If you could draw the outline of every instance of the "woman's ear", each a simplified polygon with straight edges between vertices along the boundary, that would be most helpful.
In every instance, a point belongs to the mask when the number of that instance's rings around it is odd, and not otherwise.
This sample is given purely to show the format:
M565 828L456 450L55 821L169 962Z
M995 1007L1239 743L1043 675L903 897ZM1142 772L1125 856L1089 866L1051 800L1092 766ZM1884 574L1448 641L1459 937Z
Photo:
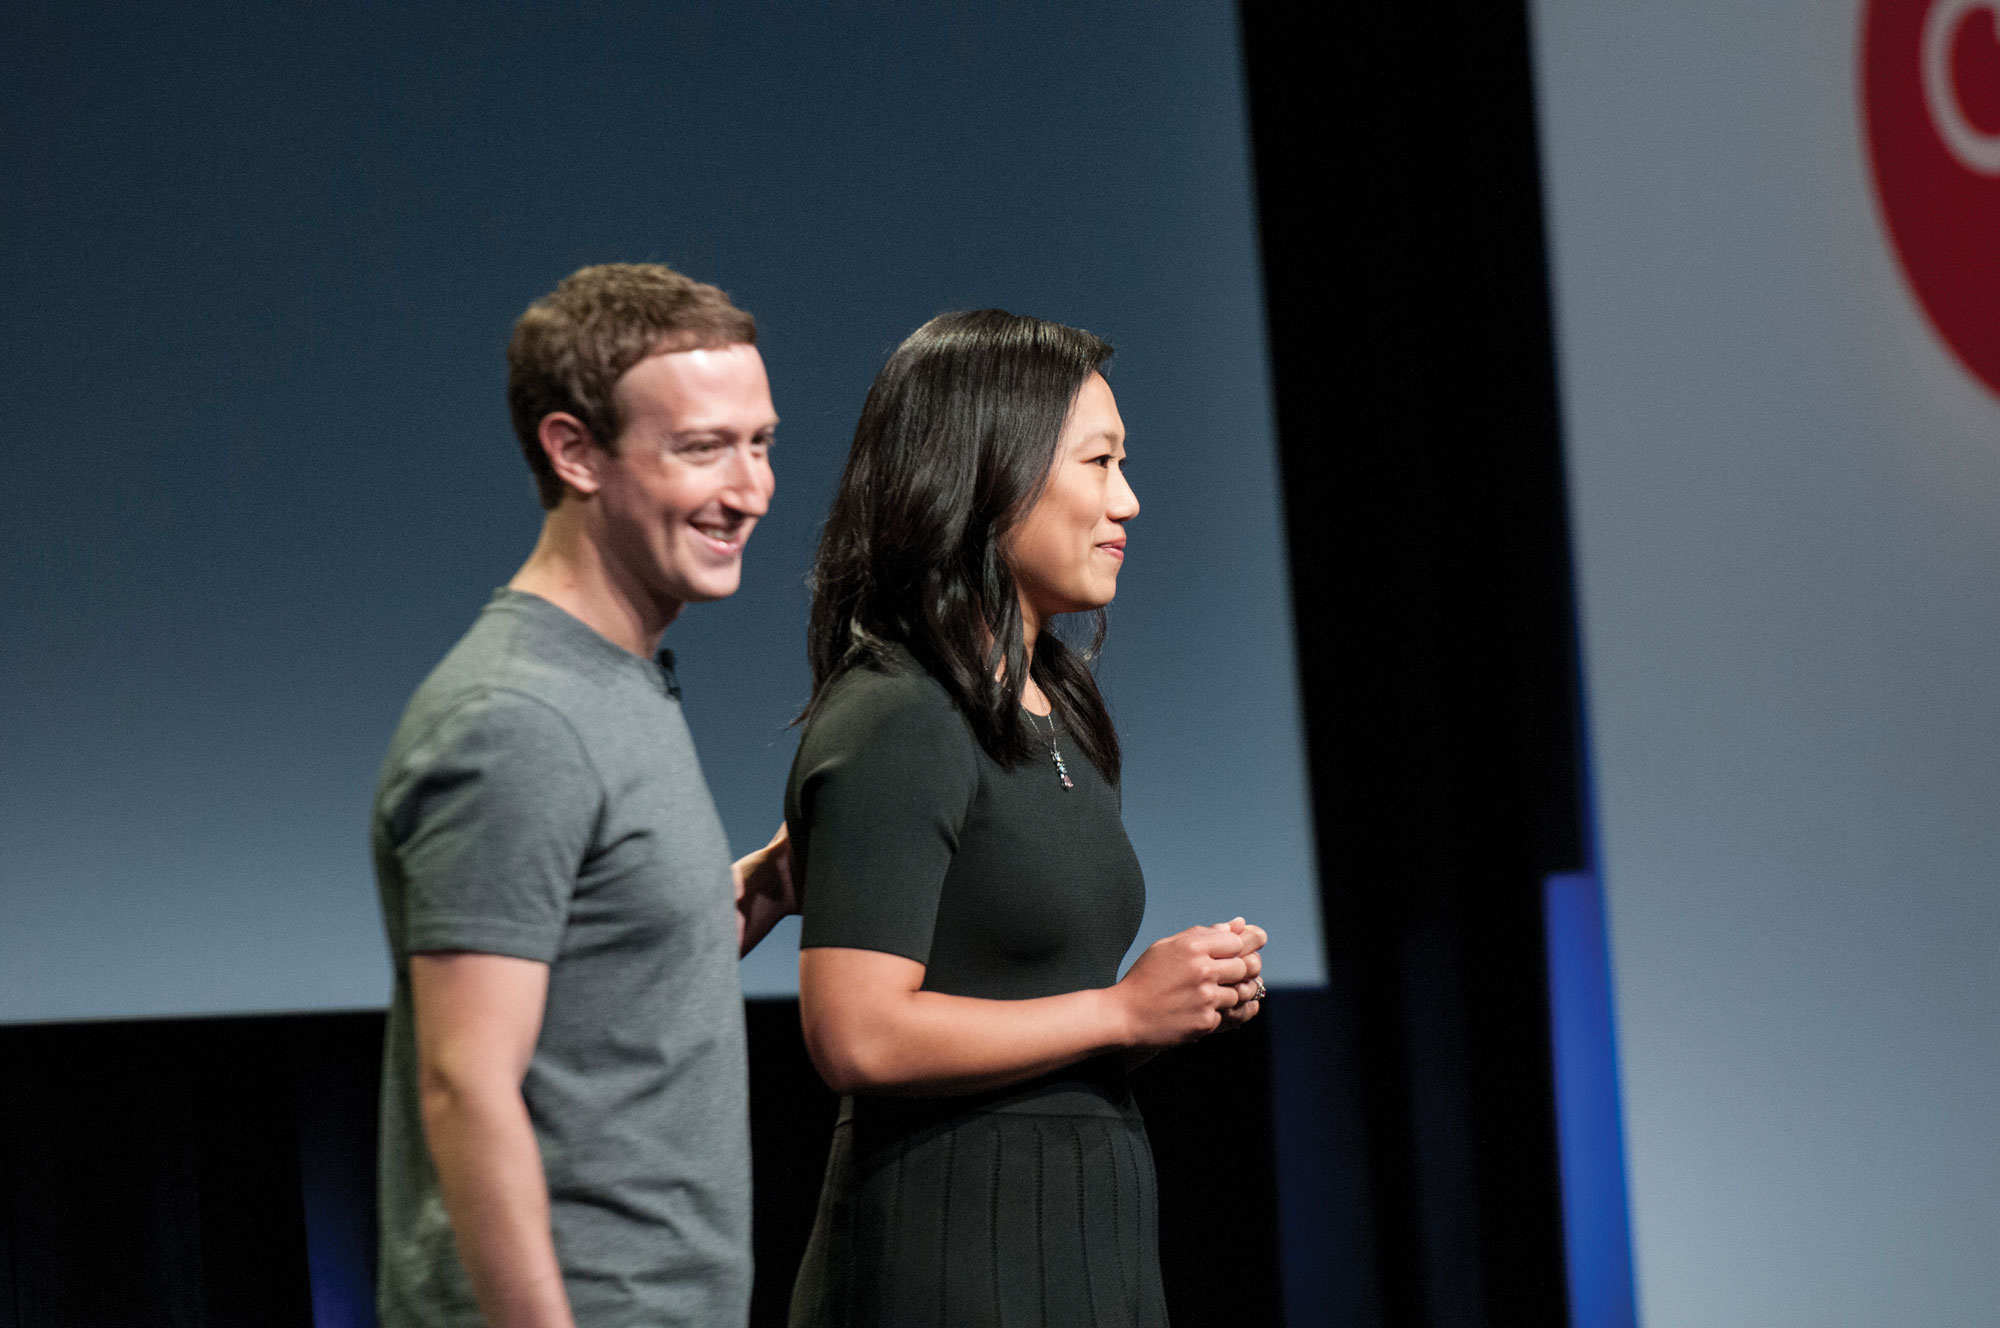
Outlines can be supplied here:
M552 412L541 419L537 432L538 440L553 470L566 486L586 495L596 493L601 485L600 469L610 454L598 446L581 420L567 412Z

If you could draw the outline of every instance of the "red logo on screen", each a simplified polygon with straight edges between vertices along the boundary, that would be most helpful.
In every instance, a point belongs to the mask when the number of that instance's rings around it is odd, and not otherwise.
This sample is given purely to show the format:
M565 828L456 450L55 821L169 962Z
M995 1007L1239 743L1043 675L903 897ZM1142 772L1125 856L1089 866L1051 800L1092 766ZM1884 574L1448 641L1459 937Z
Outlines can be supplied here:
M1895 251L1924 311L1949 348L1986 386L2000 393L2000 0L1869 0L1864 21L1862 60L1863 107L1877 191Z

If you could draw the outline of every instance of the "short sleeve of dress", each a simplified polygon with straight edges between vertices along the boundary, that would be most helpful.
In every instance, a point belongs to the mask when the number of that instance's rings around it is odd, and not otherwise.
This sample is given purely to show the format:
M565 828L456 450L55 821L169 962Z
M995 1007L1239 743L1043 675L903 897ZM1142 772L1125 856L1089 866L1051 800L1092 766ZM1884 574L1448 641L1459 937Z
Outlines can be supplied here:
M803 947L847 947L882 951L928 964L941 890L980 779L977 752L971 733L942 688L922 673L885 673L859 667L836 682L819 714L807 725L788 785L786 808L795 854L802 864Z
M408 952L464 950L552 962L559 949L577 874L590 847L602 805L602 785L568 722L544 704L526 696L497 690L463 700L406 753L386 781L378 808L379 830L396 856L405 885L402 896L403 928Z

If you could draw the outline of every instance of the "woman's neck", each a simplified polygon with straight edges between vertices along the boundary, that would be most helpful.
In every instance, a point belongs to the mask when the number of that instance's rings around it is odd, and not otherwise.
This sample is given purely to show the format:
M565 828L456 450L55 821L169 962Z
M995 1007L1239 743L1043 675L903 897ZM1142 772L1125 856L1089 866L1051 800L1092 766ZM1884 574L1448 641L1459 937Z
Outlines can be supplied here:
M1052 712L1052 703L1033 678L1032 662L1035 654L1035 645L1044 621L1024 598L1020 604L1022 627L1023 657L1028 662L1027 675L1023 680L1021 699L1023 706L1035 715L1046 716ZM1005 661L1001 667L1004 676Z
M1043 625L1042 617L1024 599L1020 604L1020 609L1022 624L1022 637L1025 657L1031 661L1034 657L1035 645Z

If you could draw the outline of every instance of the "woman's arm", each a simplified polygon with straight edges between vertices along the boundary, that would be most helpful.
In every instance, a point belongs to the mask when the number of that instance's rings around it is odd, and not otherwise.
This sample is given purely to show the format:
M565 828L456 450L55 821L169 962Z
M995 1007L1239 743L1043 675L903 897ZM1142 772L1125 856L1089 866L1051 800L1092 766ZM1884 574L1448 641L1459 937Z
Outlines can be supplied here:
M1238 984L1253 978L1265 933L1253 926L1237 931L1226 925L1190 929L1152 944L1116 986L1025 1000L988 1000L922 991L924 964L885 952L841 947L810 947L801 951L801 1007L807 1048L825 1081L838 1092L927 1094L973 1092L1020 1082L1101 1053L1128 1048L1160 1048L1192 1040L1216 1029L1239 998Z

